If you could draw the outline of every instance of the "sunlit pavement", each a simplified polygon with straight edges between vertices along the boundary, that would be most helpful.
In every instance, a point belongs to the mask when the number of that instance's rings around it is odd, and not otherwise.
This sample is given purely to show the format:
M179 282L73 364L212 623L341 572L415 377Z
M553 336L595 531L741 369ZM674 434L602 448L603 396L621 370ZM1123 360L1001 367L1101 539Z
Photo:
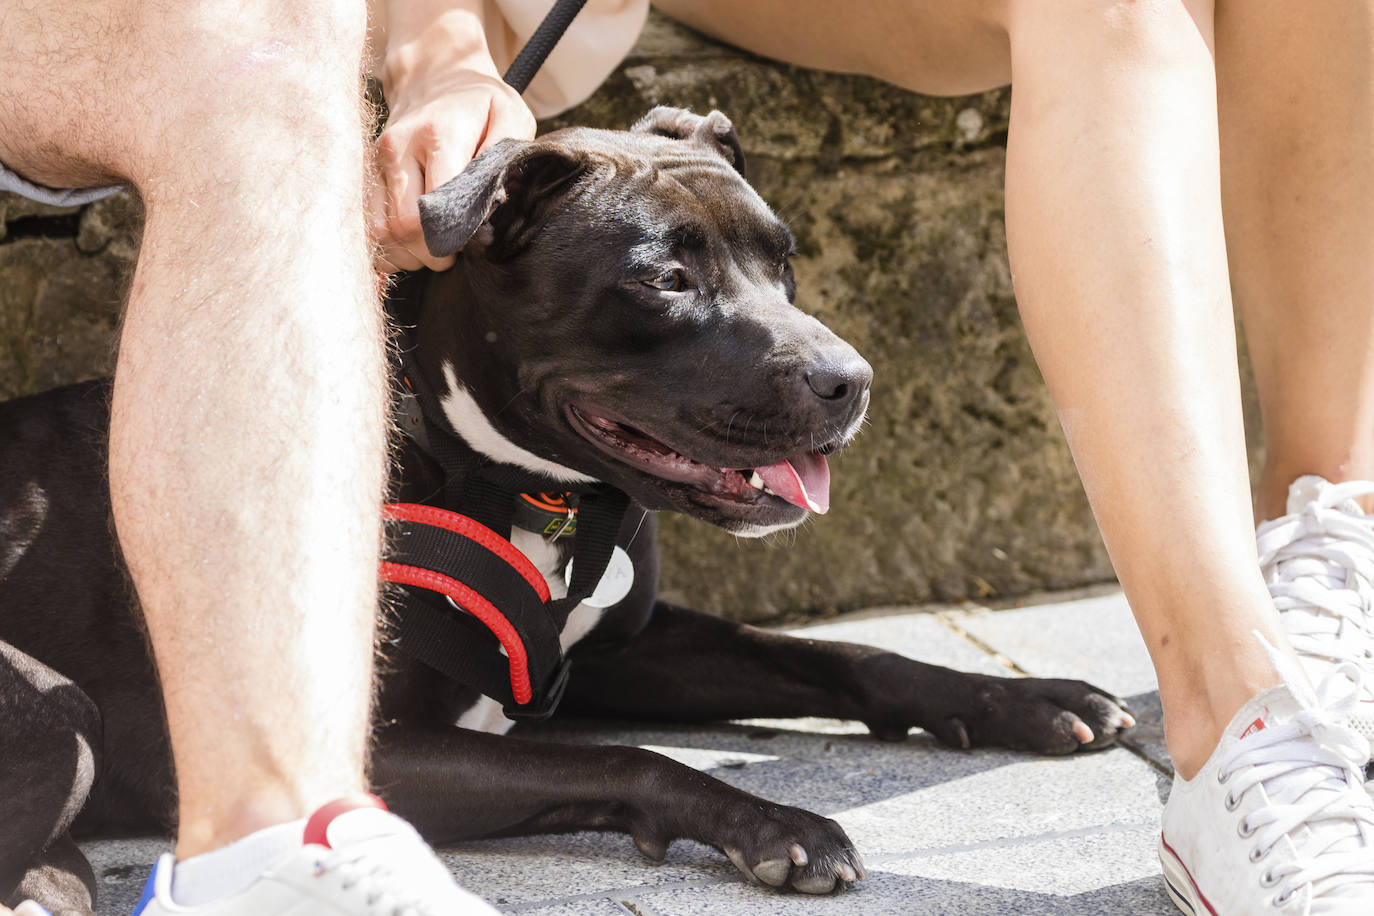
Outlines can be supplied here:
M707 847L679 841L660 865L642 858L625 836L589 834L474 842L443 851L462 883L506 912L538 916L663 916L754 914L1172 914L1155 857L1158 816L1168 781L1153 673L1123 597L1113 589L1091 595L1050 596L1042 603L1014 608L879 609L798 630L808 636L874 643L925 661L989 673L1083 678L1126 698L1140 723L1119 748L1053 760L1005 751L952 752L917 731L903 744L872 741L861 726L829 720L756 720L705 727L631 726L614 722L558 723L521 731L524 736L582 743L621 743L649 747L769 799L808 808L839 820L864 856L869 878L841 893L820 898L783 894L747 883L723 855ZM100 883L100 916L128 916L152 861L167 845L159 839L86 843Z

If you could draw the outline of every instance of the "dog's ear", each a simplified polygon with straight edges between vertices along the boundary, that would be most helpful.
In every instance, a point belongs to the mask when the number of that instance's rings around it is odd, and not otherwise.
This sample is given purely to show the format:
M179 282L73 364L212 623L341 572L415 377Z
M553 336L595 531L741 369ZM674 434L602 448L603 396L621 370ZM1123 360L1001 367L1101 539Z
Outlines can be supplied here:
M562 190L584 172L588 162L571 150L541 142L507 139L498 143L469 163L453 180L418 198L421 226L429 252L439 258L454 254L475 240L486 245L518 246L541 222Z
M630 130L700 143L715 151L729 162L741 176L745 176L745 158L739 139L731 121L722 112L714 110L704 116L694 114L688 110L658 105L636 123Z

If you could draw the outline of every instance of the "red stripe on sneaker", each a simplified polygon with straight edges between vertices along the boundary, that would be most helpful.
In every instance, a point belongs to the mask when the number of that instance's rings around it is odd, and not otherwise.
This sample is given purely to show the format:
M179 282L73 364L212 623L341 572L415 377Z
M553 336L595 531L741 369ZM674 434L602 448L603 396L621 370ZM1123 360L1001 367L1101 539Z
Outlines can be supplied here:
M382 562L381 567L381 578L394 583L425 588L448 596L454 603L480 620L497 638L505 650L509 660L509 669L513 699L522 705L531 702L532 695L526 651L519 634L507 618L488 600L471 588L452 578L433 571L391 562Z
M1164 848L1175 860L1183 870L1198 898L1212 916L1217 916L1217 912L1207 899L1198 886L1189 869L1161 832L1161 843Z
M360 794L334 800L319 808L308 820L304 830L303 841L305 845L317 845L332 848L327 835L328 827L336 817L348 812L361 809L373 808L385 811L389 810L381 798L371 794Z
M439 527L469 538L495 554L519 573L539 595L542 601L549 602L550 596L547 581L532 563L514 545L491 529L472 519L457 513L425 505L405 503L391 503L384 506L385 514L391 518Z

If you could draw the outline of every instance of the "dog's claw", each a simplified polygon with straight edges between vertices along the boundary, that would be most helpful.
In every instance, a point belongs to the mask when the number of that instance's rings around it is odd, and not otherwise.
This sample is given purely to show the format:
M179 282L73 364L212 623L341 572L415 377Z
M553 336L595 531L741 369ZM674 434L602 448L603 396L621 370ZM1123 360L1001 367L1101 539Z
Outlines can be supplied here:
M740 849L726 845L723 850L732 863L751 880L758 880L753 871L746 863L743 853Z
M799 867L807 865L809 861L808 855L805 849L798 844L792 844L789 848L789 856L792 862Z
M966 750L971 747L971 740L966 726L962 720L957 717L951 717L950 723L957 736L960 748Z

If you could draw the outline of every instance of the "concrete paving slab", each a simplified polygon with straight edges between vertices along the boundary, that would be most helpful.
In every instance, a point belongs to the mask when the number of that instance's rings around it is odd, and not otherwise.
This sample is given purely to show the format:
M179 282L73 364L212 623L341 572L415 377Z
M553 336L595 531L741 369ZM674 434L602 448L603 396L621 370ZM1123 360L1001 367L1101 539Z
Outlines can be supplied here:
M519 911L530 916L631 916L634 912L616 900L605 898L593 898L574 901L551 907L544 907L534 910L525 910Z
M1098 596L1063 602L1054 601L1006 610L975 609L943 611L941 615L988 647L1012 660L1017 666L1036 676L1070 676L1085 679L1125 696L1158 689L1149 657L1123 594L1118 589Z
M525 912L582 900L651 891L660 888L674 889L699 883L733 881L738 872L721 853L693 842L674 843L663 863L655 863L640 854L628 837L616 834L583 833L570 835L525 837L463 843L443 850L441 856L464 885L507 912Z
M86 842L80 845L93 868L97 883L97 916L129 916L140 897L151 869L159 856L170 850L171 844L166 838L137 838Z
M870 878L843 893L819 898L784 894L747 883L721 853L696 843L678 842L661 865L643 859L626 836L603 834L517 838L460 844L440 853L462 883L506 912L526 916L734 916L738 914L980 914L1171 913L1158 874L1154 848L1164 778L1149 761L1121 748L1056 760L1003 751L955 752L918 731L903 743L874 742L859 724L809 718L791 721L765 720L692 726L572 720L519 730L524 737L547 741L628 744L653 749L748 791L836 818L864 854ZM919 659L992 674L1012 673L1003 658L1032 673L1083 677L1117 691L1153 689L1135 657L1104 661L1102 653L1127 653L1135 632L1122 602L1110 596L1087 603L998 611L941 608L940 612L865 614L799 630L803 635L879 644ZM164 840L128 840L85 844L101 885L99 916L127 916L154 860L167 846Z

